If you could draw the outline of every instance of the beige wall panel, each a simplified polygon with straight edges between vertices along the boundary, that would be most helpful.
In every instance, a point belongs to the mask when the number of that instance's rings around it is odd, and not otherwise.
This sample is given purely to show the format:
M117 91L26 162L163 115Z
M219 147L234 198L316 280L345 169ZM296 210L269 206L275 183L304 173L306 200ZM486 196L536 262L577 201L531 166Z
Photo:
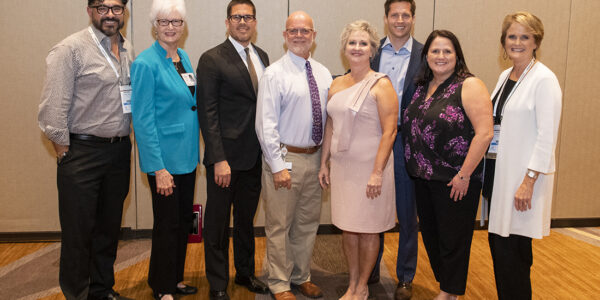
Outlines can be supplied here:
M528 11L539 17L545 25L545 36L537 57L556 73L562 88L564 86L569 22L571 1L555 0L533 0L529 1L515 0L490 0L486 1L474 0L436 0L434 29L448 29L455 33L459 39L468 65L471 71L484 81L490 91L494 88L500 72L510 66L509 62L502 59L503 51L500 44L501 26L503 19L507 14L522 10Z
M384 0L375 0L371 1L357 0L330 0L326 1L314 0L290 0L290 13L299 10L304 10L313 18L317 32L316 43L313 53L313 57L328 67L331 73L335 75L344 74L348 67L343 60L340 50L340 35L345 25L358 19L362 19L366 20L375 26L380 37L383 38L386 33L384 29ZM418 2L416 14L415 36L419 41L423 41L432 29L433 17L433 0L423 0ZM283 32L283 23L280 27Z
M506 14L519 10L528 10L539 16L545 24L546 36L539 53L540 59L556 73L564 92L563 117L558 155L558 169L553 218L583 218L600 216L600 203L595 198L600 188L591 181L600 176L597 166L600 129L591 113L600 110L600 101L589 96L600 69L593 50L600 46L599 38L589 33L600 24L592 13L600 9L600 4L594 0L528 0L417 0L415 37L423 43L433 27L453 30L460 38L471 70L484 80L489 89L493 88L499 74L509 63L503 60L499 41L501 21ZM0 138L3 142L0 175L0 206L0 232L41 231L59 231L56 183L56 167L52 148L37 126L37 113L45 72L45 58L49 49L62 39L86 26L89 19L85 11L85 1L60 0L50 1L24 0L0 2L0 24L5 28L0 50L3 57L0 67L4 72L0 81L0 98L2 102ZM372 22L383 37L383 0L364 1L360 0L290 0L289 11L306 10L315 20L318 32L314 57L329 67L333 74L343 73L345 69L339 50L339 34L346 23L362 18ZM194 68L202 53L225 40L225 11L228 1L188 0L188 30L183 48L188 52ZM282 33L288 10L288 1L257 0L258 26L257 44L268 52L273 62L285 53ZM149 187L137 161L132 170L132 186L125 206L123 226L138 229L152 228L152 217ZM138 53L154 42L148 16L151 0L135 0L130 10L131 20L126 23L126 34L133 42ZM195 202L204 204L206 200L205 169L199 165ZM324 195L322 223L330 223L328 195ZM260 203L255 225L264 226L264 212Z
M46 1L26 0L22 1L1 1L0 6L0 23L5 30L0 48L3 57L0 67L4 71L0 85L0 93L3 107L0 111L0 116L4 121L0 131L0 138L3 142L0 175L0 188L3 192L0 201L0 232L43 231L56 231L60 230L56 184L56 166L53 149L37 125L37 114L41 91L46 72L45 59L50 48L69 35L84 28L89 24L85 1L59 0L50 2ZM132 197L128 197L125 206L128 210L125 214L123 226L129 226L125 220L135 215L130 204Z
M194 68L196 68L199 57L207 50L223 42L226 38L226 31L225 20L228 1L195 0L186 2L187 8L187 31L181 46L188 54ZM268 53L271 63L284 54L283 46L282 30L287 14L287 3L283 1L256 0L255 4L257 13L257 34L253 42ZM138 53L149 47L154 41L152 34L152 28L148 17L150 9L151 0L138 0L133 5L133 41ZM152 215L151 196L148 185L146 175L139 171L139 162L136 161L136 190L138 210L137 229L143 229L152 228ZM206 200L206 169L200 164L198 168L195 196L195 202L205 206ZM256 226L264 226L264 211L261 203L255 219ZM201 144L201 151L205 148Z
M600 108L600 98L594 91L600 77L600 61L596 59L600 43L600 36L595 32L600 25L597 13L600 9L600 1L594 0L573 0L566 71L566 85L564 89L561 141L558 158L559 162L559 168L556 180L556 192L553 210L553 218L595 218L600 217L600 202L598 198L600 187L596 180L600 177L600 150L600 119L596 116Z

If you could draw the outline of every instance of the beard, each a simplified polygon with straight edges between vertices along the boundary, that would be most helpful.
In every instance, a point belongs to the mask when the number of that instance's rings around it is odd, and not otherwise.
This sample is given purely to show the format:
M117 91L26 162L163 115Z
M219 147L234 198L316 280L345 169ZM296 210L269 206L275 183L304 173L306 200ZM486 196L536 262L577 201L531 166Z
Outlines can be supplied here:
M110 37L118 33L120 29L124 28L124 21L117 18L110 18L106 17L108 18L102 18L99 20L92 20L92 23L96 29L97 29L107 36ZM108 21L114 21L118 22L116 26L110 25L106 25L104 24Z
M297 44L290 41L286 41L286 45L288 49L289 50L296 55L301 56L303 56L309 53L311 48L313 44L313 40L311 38L310 40L305 42L306 43L299 43Z

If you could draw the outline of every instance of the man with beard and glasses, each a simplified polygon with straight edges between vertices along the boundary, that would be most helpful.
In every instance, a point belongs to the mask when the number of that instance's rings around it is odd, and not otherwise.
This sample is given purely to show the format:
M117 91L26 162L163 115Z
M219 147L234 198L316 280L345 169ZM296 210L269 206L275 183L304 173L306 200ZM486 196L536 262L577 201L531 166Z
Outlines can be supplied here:
M268 285L276 300L287 300L296 299L290 288L295 287L305 296L312 298L323 297L320 288L311 282L310 266L313 248L319 223L321 207L321 190L318 178L320 164L322 139L326 117L326 101L332 77L328 69L313 59L310 51L316 35L312 18L302 10L291 14L286 21L286 28L283 34L288 51L284 56L267 68L260 82L256 116L256 132L263 151L263 164L262 181L265 212L265 230L267 238Z
M268 293L268 287L254 276L255 264L254 257L255 247L253 222L259 199L261 188L260 178L261 174L260 146L254 128L258 81L269 62L267 53L251 43L257 24L255 7L251 0L232 0L227 7L227 18L225 22L229 37L221 44L205 52L199 60L197 71L198 83L197 102L199 121L205 145L204 165L206 166L207 196L204 225L205 268L210 287L210 299L230 299L226 291L229 279L229 229L231 209L233 204L233 228L234 260L236 273L235 283L246 287L251 291L257 293Z
M60 224L62 229L59 280L65 299L124 299L113 290L114 280L114 269L124 201L129 191L131 142L129 138L131 117L130 108L130 66L134 56L131 44L118 32L124 26L124 13L127 0L88 0L87 12L92 25L66 38L51 49L46 60L47 72L39 108L38 122L41 129L52 143L57 156L57 180Z

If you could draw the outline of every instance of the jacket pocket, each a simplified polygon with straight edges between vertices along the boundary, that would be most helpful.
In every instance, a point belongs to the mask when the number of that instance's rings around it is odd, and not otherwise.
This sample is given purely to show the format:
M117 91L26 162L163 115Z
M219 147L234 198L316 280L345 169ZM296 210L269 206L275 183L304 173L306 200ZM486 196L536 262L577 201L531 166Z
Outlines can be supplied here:
M160 132L164 135L171 135L184 132L185 128L183 123L177 123L179 124L174 124L160 127Z

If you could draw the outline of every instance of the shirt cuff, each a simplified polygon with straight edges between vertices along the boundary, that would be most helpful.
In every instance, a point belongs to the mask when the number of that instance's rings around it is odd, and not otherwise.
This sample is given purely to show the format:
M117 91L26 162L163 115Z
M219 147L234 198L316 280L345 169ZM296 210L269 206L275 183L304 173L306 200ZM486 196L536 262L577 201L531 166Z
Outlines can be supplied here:
M44 127L46 128L42 128L43 131L49 140L59 145L70 145L69 129L55 128L48 125Z
M285 169L285 161L280 157L270 162L266 162L268 163L270 168L271 168L271 171L273 174L281 171L284 169Z

